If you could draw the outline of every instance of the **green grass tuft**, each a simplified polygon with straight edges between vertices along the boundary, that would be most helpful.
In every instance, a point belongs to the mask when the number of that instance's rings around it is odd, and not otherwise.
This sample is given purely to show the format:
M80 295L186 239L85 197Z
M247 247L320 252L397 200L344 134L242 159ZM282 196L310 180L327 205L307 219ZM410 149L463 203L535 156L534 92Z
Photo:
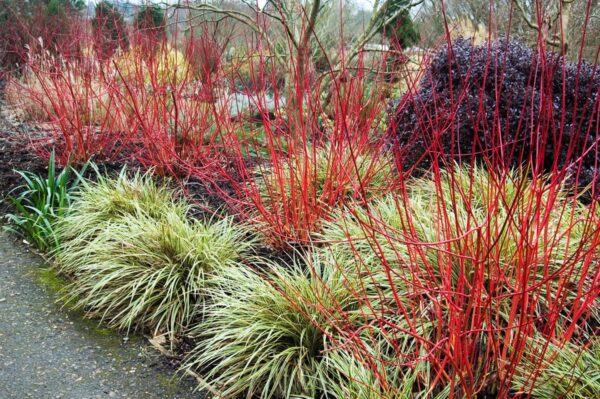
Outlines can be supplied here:
M97 235L104 231L112 225L118 225L128 218L141 215L160 220L165 214L174 213L184 220L190 208L189 204L181 200L178 194L169 189L166 183L160 184L155 181L149 173L144 174L136 173L129 178L124 168L117 178L112 179L99 175L96 182L85 181L78 193L78 200L74 203L67 216L59 220L56 225L56 233L61 245L57 251L56 262L62 274L70 275L74 273L70 266L77 265L82 256L89 256L95 248L87 248L89 243L94 240Z
M69 276L73 282L68 288L68 300L74 307L85 310L89 316L100 318L112 327L128 330L149 327L156 333L180 334L196 316L197 305L203 302L207 285L214 274L223 268L237 266L242 254L249 250L254 243L246 228L234 225L230 218L204 222L188 219L189 204L175 196L170 190L153 182L149 176L136 175L128 179L123 173L117 180L103 179L99 183L87 185L81 195L81 202L77 202L61 223L60 229L62 245L56 254L57 263L61 271Z
M552 343L546 342L542 337L531 340L529 348L540 348L547 344L548 348L541 359L533 353L536 352L531 349L519 365L513 383L513 387L516 392L523 392L536 399L551 399L555 398L574 399L600 398L600 343L597 339L587 347L580 347L570 344L560 347ZM531 370L540 370L539 374L532 385Z
M32 241L39 250L54 250L60 243L54 227L55 222L63 216L70 206L75 191L87 166L82 167L81 175L75 172L77 176L73 178L73 170L69 165L57 173L57 167L54 153L51 153L48 165L48 176L41 176L34 173L23 171L16 171L25 183L13 190L19 195L8 197L15 209L15 213L8 214L7 218L10 223L9 230L16 231Z
M264 398L313 398L318 390L324 389L325 364L322 359L332 340L342 329L341 311L346 311L356 306L353 296L339 274L315 257L309 261L309 272L297 263L286 268L270 267L268 275L261 275L247 268L231 269L219 278L220 285L212 290L212 301L206 312L206 319L192 330L199 339L199 344L188 356L184 367L189 370L202 370L212 389L220 391L224 397L235 397L239 395Z

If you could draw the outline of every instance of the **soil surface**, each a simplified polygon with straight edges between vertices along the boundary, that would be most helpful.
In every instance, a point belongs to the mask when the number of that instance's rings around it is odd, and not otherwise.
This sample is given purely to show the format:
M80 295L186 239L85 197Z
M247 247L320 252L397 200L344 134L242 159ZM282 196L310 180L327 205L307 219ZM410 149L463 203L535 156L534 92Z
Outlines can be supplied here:
M8 195L18 195L18 187L23 184L23 178L15 171L27 171L46 177L48 172L48 164L47 157L54 144L54 139L48 124L27 122L23 121L16 110L5 102L2 97L2 85L0 80L0 215L10 212L12 207L8 199ZM198 178L189 177L181 179L181 184L171 181L173 188L184 191L189 200L198 205L201 211L199 216L206 214L210 218L213 213L210 209L222 209L224 204L223 200L214 189L210 183ZM143 165L132 155L133 149L126 146L121 154L114 159L109 160L96 157L93 161L102 173L111 176L116 176L125 165L130 174L138 170L144 170ZM226 196L235 197L234 189L226 182L221 182L220 189ZM92 168L87 168L86 178L95 179L95 175Z
M198 392L193 392L195 384L191 379L176 376L174 367L142 337L126 337L98 326L96 322L84 320L81 314L62 308L57 302L60 282L46 266L43 260L14 238L0 228L0 399L46 398L77 399L115 398L182 399L204 397Z
M12 117L11 111L2 100L0 96L0 214L5 213L8 208L8 203L5 198L13 189L22 183L20 176L14 170L25 170L37 173L43 174L47 173L47 162L38 155L31 144L32 140L39 138L47 137L49 135L43 131L19 122L16 118Z

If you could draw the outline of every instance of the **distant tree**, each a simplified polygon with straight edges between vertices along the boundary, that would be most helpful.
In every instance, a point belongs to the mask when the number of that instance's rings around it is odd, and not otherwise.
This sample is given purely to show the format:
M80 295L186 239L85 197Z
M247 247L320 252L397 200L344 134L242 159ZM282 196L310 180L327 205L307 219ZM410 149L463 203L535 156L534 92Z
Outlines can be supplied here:
M81 29L76 20L78 12L85 6L84 0L0 0L0 68L9 69L24 65L28 60L27 47L36 48L43 44L45 50L61 54L67 57L77 55L79 51L79 43L74 37L74 33L77 29Z
M445 34L445 23L454 36L476 37L479 35L485 38L497 39L508 36L535 47L540 42L544 42L550 50L563 53L572 60L577 60L581 48L583 57L594 63L598 50L598 37L600 37L600 1L594 0L446 0L442 3L438 0L427 0L420 8L417 16L419 29L422 37L427 40L429 45L435 45Z
M44 7L38 7L30 27L31 32L42 38L44 43L44 47L49 51L54 52L68 58L81 56L81 44L80 37L82 25L78 19L80 11L84 8L85 4L84 0L49 0Z
M419 39L419 34L407 7L411 2L411 0L392 0L389 5L385 13L388 23L380 27L380 33L387 38L392 51L388 53L386 72L386 80L391 82L395 81L400 77L398 73L401 67L407 60L402 51L404 49L416 43Z
M381 33L385 35L394 47L398 47L402 49L406 48L417 42L419 39L419 34L414 25L410 13L409 8L411 1L409 0L393 0L390 3L385 13L388 20L386 24L381 26Z
M26 60L26 55L24 52L24 46L30 39L25 28L32 17L32 7L31 3L25 0L0 0L0 69L12 69L18 64L22 65Z
M158 43L166 39L166 23L164 11L159 6L153 5L149 5L147 6L143 6L134 19L134 26L137 31L141 46L146 48L148 50L154 49Z
M75 12L83 10L86 4L84 0L48 0L46 7L46 13L49 15L59 15L62 13L66 13Z
M125 51L129 46L127 33L123 17L116 7L111 3L107 1L102 1L95 6L95 16L92 22L92 26L94 34L94 49L99 59L105 60L111 57L119 47Z

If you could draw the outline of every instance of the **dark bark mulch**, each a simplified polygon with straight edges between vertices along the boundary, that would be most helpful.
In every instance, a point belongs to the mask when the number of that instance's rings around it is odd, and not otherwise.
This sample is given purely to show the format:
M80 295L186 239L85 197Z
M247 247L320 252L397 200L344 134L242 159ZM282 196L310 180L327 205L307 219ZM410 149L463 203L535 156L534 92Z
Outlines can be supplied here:
M47 173L47 161L35 151L31 139L43 137L45 133L31 129L26 132L23 125L13 125L4 118L0 117L0 214L7 211L9 204L6 198L15 188L22 184L22 180L15 170L24 170L42 174Z

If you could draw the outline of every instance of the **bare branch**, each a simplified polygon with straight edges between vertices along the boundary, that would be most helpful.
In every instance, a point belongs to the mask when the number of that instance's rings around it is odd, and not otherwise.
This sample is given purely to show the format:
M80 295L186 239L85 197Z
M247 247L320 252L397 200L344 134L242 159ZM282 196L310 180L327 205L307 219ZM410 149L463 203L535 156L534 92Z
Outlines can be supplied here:
M234 10L228 10L220 8L211 4L201 3L202 4L188 5L184 5L178 4L174 6L175 8L196 10L202 12L207 12L225 16L244 24L262 37L268 44L270 48L275 48L267 33L262 28L262 27L253 20L246 14L242 12ZM281 65L285 65L285 60L275 51L275 58Z
M532 21L527 14L522 3L518 0L513 0L513 1L519 10L522 15L523 18L528 26L532 29L540 31L539 30L539 26Z

